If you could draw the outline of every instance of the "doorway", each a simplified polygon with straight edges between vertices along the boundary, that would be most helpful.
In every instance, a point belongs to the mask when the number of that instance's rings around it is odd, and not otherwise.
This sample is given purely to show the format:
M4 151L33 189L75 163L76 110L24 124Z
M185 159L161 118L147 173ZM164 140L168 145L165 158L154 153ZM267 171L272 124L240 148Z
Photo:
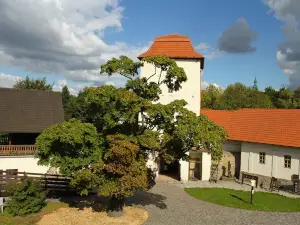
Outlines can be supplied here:
M238 179L239 179L240 175L240 171L241 159L241 152L232 152L232 153L234 157L235 166L235 170L234 177Z
M178 160L174 160L173 162L169 163L168 163L164 160L160 160L159 174L161 179L164 180L168 181L175 180L180 180L180 164Z

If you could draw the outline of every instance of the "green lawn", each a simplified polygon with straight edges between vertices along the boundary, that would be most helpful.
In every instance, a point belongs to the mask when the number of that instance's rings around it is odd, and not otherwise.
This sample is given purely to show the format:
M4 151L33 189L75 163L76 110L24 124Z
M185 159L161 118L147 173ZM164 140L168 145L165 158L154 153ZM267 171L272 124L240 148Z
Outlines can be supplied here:
M244 209L253 210L267 211L290 212L296 212L300 211L300 199L290 198L276 194L260 192L255 192L254 195L253 205L250 204L250 192L221 188L188 188L184 190L192 196L198 199L209 202L225 206Z
M31 225L35 224L46 214L48 214L54 211L59 208L66 207L68 207L68 204L59 202L49 202L43 209L40 213L35 214L22 217L12 217L4 216L0 214L0 224L3 225Z

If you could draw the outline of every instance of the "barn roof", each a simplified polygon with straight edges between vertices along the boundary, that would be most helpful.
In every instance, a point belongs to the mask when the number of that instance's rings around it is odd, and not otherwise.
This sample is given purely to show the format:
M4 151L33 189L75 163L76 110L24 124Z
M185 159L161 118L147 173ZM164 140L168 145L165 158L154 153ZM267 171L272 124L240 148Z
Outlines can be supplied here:
M210 110L202 109L200 114L208 116L208 119L225 128L229 135L229 140L260 143L294 147L300 147L300 110L296 109L243 109L231 111L223 110Z
M46 91L32 90L20 90L5 88L0 88L0 132L5 133L38 133L53 124L61 122L64 120L64 113L63 109L61 93L57 92Z

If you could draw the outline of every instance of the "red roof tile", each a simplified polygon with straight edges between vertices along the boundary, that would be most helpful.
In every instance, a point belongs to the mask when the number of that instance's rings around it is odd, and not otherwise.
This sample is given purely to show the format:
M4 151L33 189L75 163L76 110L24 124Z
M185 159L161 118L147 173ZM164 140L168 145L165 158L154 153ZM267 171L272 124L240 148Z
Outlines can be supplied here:
M244 109L232 111L220 110L210 110L202 109L200 114L206 115L208 119L225 128L229 135L229 140L260 143L276 145L296 147L300 147L300 110L294 109Z
M203 70L204 58L204 56L195 51L195 50L192 45L190 38L186 36L175 34L172 34L168 35L156 37L153 43L148 50L144 53L138 56L139 59L141 59L148 56L161 55L165 55L171 58L176 58L180 59L184 58L189 59L201 59L203 62L201 62L201 67Z

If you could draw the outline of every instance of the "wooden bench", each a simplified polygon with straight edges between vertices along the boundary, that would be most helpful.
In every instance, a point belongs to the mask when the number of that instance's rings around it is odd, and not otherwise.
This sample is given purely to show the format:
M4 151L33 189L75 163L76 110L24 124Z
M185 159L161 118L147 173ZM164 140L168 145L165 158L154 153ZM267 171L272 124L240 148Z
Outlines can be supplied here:
M242 184L244 184L244 179L247 178L245 179L255 180L256 182L256 189L258 185L258 177L253 175L242 173Z

